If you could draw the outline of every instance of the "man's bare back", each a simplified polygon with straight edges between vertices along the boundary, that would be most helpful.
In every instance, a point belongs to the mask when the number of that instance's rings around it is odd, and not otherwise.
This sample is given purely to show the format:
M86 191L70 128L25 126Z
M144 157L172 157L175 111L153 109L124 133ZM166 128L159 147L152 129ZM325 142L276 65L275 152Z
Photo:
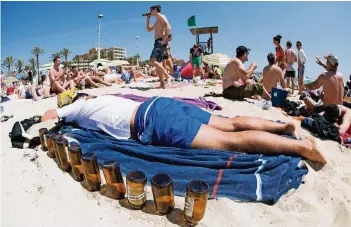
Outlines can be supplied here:
M285 88L285 82L283 77L283 73L280 67L279 67L275 65L267 65L263 70L263 82L262 82L267 92L271 92L273 87L274 88L277 87L277 83L280 82L282 87Z
M321 79L322 79L322 83L324 95L324 106L326 106L330 104L337 104L342 105L343 101L344 91L344 84L343 79L341 73L333 71L329 71L320 75Z
M223 77L222 76L223 85L223 89L225 89L231 86L238 86L242 85L243 81L242 82L240 74L241 75L238 70L241 67L243 67L243 63L237 58L235 58L228 63L224 70Z

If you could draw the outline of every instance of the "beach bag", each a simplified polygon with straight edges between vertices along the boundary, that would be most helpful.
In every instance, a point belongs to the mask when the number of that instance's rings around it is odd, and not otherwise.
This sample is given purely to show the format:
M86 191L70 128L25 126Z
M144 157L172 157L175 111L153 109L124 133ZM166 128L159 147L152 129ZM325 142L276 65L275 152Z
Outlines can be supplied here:
M63 107L64 106L72 103L74 99L77 95L76 91L68 90L63 92L57 96L57 104L59 108Z

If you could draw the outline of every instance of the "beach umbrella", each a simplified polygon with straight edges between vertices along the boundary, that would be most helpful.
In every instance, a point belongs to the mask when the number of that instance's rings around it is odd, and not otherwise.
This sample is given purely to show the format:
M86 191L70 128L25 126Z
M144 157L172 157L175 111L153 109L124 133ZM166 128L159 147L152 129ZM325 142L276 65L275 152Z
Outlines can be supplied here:
M92 67L97 67L97 64L100 63L104 66L104 65L108 65L111 64L111 61L110 61L106 59L97 59L89 63L89 66Z
M54 63L55 62L51 61L48 63L43 65L39 70L39 71L43 71L52 69L54 67ZM61 65L58 67L62 68L63 66L63 64L59 64Z
M20 81L15 77L7 77L4 81L4 83L9 83L16 82Z
M131 64L127 61L125 60L116 60L112 61L110 64L109 62L109 66L116 66L127 65Z
M213 54L205 55L203 58L203 62L204 62L210 65L226 66L231 59L231 58L226 55L219 53L215 53Z

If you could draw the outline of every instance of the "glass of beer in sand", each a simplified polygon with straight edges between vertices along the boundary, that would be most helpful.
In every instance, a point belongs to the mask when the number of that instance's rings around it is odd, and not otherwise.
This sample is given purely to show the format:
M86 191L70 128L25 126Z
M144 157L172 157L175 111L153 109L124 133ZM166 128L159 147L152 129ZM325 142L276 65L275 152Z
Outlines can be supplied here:
M60 163L59 168L64 171L68 172L71 168L71 166L69 162L68 149L68 142L66 139L62 138L56 140L57 148L57 152L59 156Z
M146 181L147 179L145 174L141 171L131 171L133 172L128 173L126 178L127 184L127 198L129 203L132 208L136 209L140 209L145 205L147 198Z
M169 175L165 174L157 174L152 177L151 182L152 191L156 208L162 214L167 214L171 212L174 208L174 201L173 184L172 180Z
M93 153L89 152L82 155L82 160L84 172L84 181L80 183L84 188L91 192L99 190L101 185L101 181L99 169L96 155Z
M197 224L204 216L207 204L208 197L209 193L209 187L207 183L203 181L198 180L194 180L194 181L189 182L186 187L186 194L184 210L184 215L188 225L193 226Z
M109 197L113 199L120 199L124 198L126 190L125 187L123 178L120 170L119 163L116 161L105 161L102 166L104 175L106 181L105 185L101 186L100 193L105 196Z
M83 170L83 166L81 158L82 156L82 150L80 146L76 145L71 145L68 150L69 154L70 161L72 169L72 177L77 181L83 181L84 177Z
M39 128L39 133L41 145L43 151L48 151L48 149L45 135L48 131L48 129L46 128L41 128L40 130Z
M54 146L53 137L56 135L52 132L47 132L45 135L48 149L47 156L51 158L55 158Z

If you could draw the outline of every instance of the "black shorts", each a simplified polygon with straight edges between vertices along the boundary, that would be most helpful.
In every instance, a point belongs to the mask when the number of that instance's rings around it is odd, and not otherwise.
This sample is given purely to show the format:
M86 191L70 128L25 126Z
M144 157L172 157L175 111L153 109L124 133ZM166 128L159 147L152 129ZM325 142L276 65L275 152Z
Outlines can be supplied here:
M322 104L316 104L314 107L314 113L320 113L324 111L324 105Z
M295 78L295 71L286 71L285 76L286 78L290 77L291 78Z
M160 38L155 40L154 47L151 54L150 58L155 58L158 63L159 61L159 63L163 61L163 58L165 47L167 44L166 42L163 46L162 43L162 38Z

